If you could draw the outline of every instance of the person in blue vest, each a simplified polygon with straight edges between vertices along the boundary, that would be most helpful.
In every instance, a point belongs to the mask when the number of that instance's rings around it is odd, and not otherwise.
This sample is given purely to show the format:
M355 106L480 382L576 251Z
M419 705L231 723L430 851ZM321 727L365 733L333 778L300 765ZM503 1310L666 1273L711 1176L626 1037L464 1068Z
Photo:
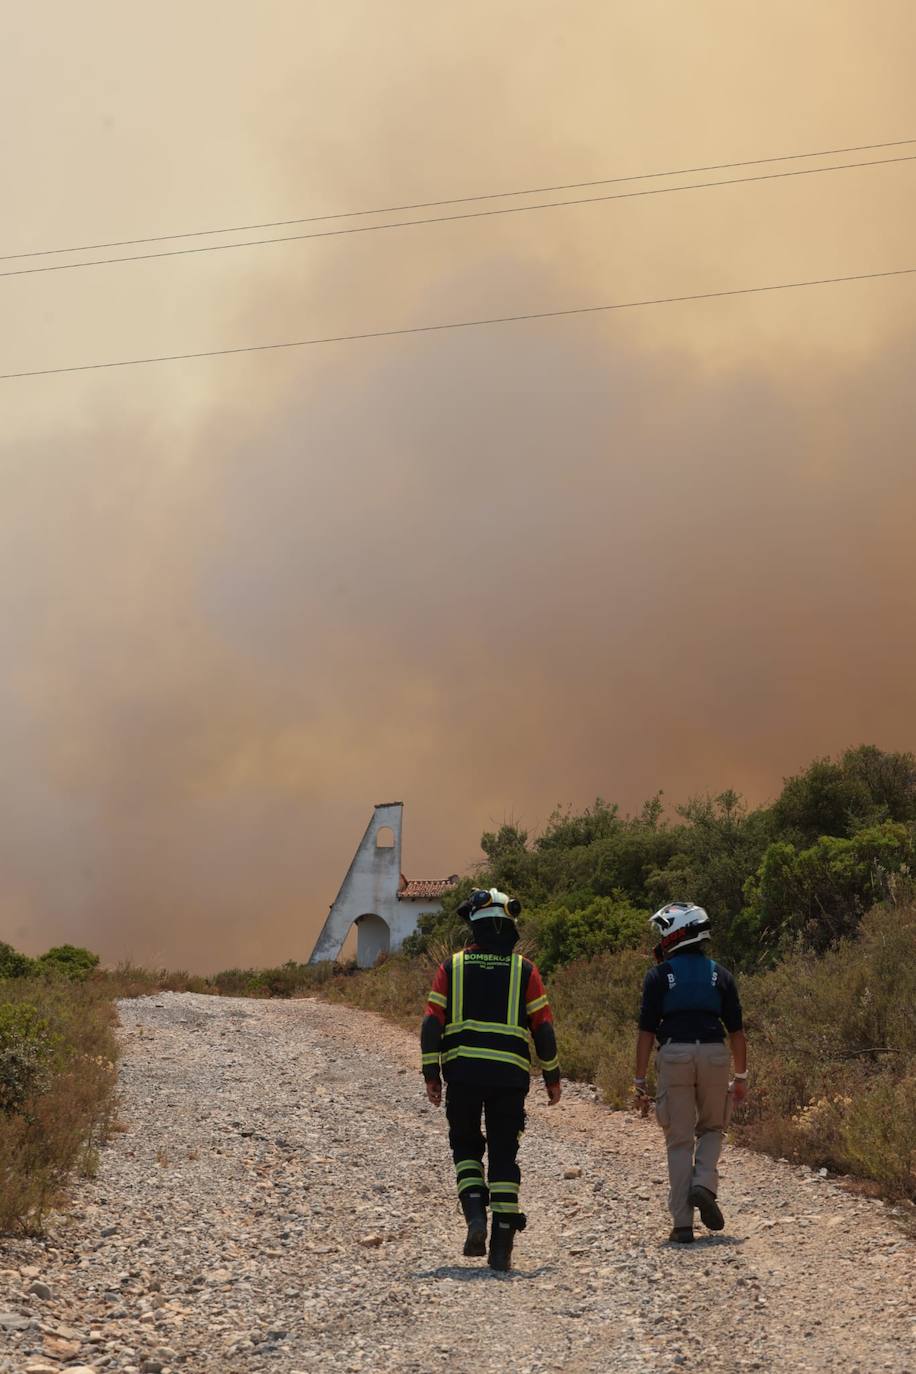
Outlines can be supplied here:
M726 1223L718 1203L718 1162L731 1105L745 1101L747 1086L747 1046L738 991L733 975L706 955L704 947L711 937L707 912L691 902L672 902L650 917L650 926L660 938L655 948L656 965L644 980L637 1041L634 1086L638 1102L647 1104L646 1074L653 1045L657 1042L655 1115L665 1134L670 1189L669 1207L674 1223L669 1239L677 1244L694 1242L694 1208L708 1230L720 1231Z
M515 1234L525 1228L526 1218L519 1208L520 1173L516 1158L525 1120L524 1101L530 1085L529 1031L533 1039L550 1105L560 1101L561 1087L555 1034L547 994L536 965L513 951L519 937L515 921L521 909L520 902L495 889L475 891L457 910L472 928L471 942L438 967L429 994L421 1029L421 1059L427 1097L435 1107L441 1103L443 1074L447 1084L446 1111L460 1203L467 1223L465 1256L487 1256L493 1270L509 1270ZM490 1245L487 1253L487 1205L493 1214ZM485 1150L488 1158L487 1183L482 1169ZM480 1131L482 1113L487 1137Z

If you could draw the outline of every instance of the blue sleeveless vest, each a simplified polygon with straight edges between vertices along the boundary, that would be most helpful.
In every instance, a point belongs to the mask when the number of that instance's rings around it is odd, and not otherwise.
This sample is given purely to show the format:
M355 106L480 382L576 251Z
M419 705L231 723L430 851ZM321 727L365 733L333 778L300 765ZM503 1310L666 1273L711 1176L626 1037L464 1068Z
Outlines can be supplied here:
M662 1020L678 1012L706 1012L720 1017L722 1007L721 994L718 984L718 970L714 961L702 956L686 955L679 957L675 956L663 963L662 972L667 984L662 1002Z

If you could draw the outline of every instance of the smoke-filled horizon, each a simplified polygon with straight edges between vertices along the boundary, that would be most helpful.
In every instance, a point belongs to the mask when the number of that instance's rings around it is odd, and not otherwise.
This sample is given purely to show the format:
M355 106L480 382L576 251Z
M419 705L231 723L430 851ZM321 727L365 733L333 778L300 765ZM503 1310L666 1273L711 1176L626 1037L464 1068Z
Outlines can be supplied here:
M92 945L109 961L125 958L204 970L307 956L375 801L405 800L405 870L438 877L474 863L481 831L509 816L536 832L558 803L583 807L599 794L632 811L661 787L669 804L734 786L756 805L814 757L864 742L913 747L916 285L903 279L453 334L5 385L0 460L0 748L0 937L32 952L62 941ZM915 114L909 77L916 18L903 2L866 17L852 2L834 6L829 31L785 2L758 19L709 0L702 20L648 3L625 21L603 4L465 6L459 16L397 0L388 6L265 6L253 30L207 2L195 8L179 48L169 24L136 37L137 16L105 4L90 25L64 13L52 38L27 16L0 64L3 86L24 109L27 144L0 152L16 211L3 251L446 196L910 135ZM222 346L910 265L916 173L906 165L664 198L2 282L2 370Z

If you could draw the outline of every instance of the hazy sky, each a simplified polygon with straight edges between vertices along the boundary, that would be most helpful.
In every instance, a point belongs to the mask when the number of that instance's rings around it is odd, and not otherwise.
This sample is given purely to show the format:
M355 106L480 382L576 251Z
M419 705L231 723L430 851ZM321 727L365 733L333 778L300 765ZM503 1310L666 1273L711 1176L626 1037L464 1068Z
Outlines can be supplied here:
M670 800L734 784L758 802L813 756L867 740L892 749L915 746L916 276L884 281L313 349L0 383L0 937L32 951L68 939L119 957L205 968L306 956L375 801L405 800L407 873L433 877L473 863L481 830L511 815L536 830L557 802L585 804L598 793L634 808L661 786ZM514 0L163 3L148 11L106 0L0 7L2 254L916 137L916 9L909 0L828 5ZM0 373L916 266L916 162L810 177L155 261L0 279Z

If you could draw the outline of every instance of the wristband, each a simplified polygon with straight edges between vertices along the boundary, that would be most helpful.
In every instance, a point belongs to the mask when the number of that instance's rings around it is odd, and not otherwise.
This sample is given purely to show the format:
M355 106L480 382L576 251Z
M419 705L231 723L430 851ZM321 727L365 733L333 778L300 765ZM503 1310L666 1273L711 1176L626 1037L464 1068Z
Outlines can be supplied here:
M645 1077L634 1077L633 1081L634 1085L640 1086L644 1086L647 1081Z
M734 1080L739 1081L743 1081L748 1079L748 1073L749 1072L745 1071L740 1073L736 1072L732 1075Z

